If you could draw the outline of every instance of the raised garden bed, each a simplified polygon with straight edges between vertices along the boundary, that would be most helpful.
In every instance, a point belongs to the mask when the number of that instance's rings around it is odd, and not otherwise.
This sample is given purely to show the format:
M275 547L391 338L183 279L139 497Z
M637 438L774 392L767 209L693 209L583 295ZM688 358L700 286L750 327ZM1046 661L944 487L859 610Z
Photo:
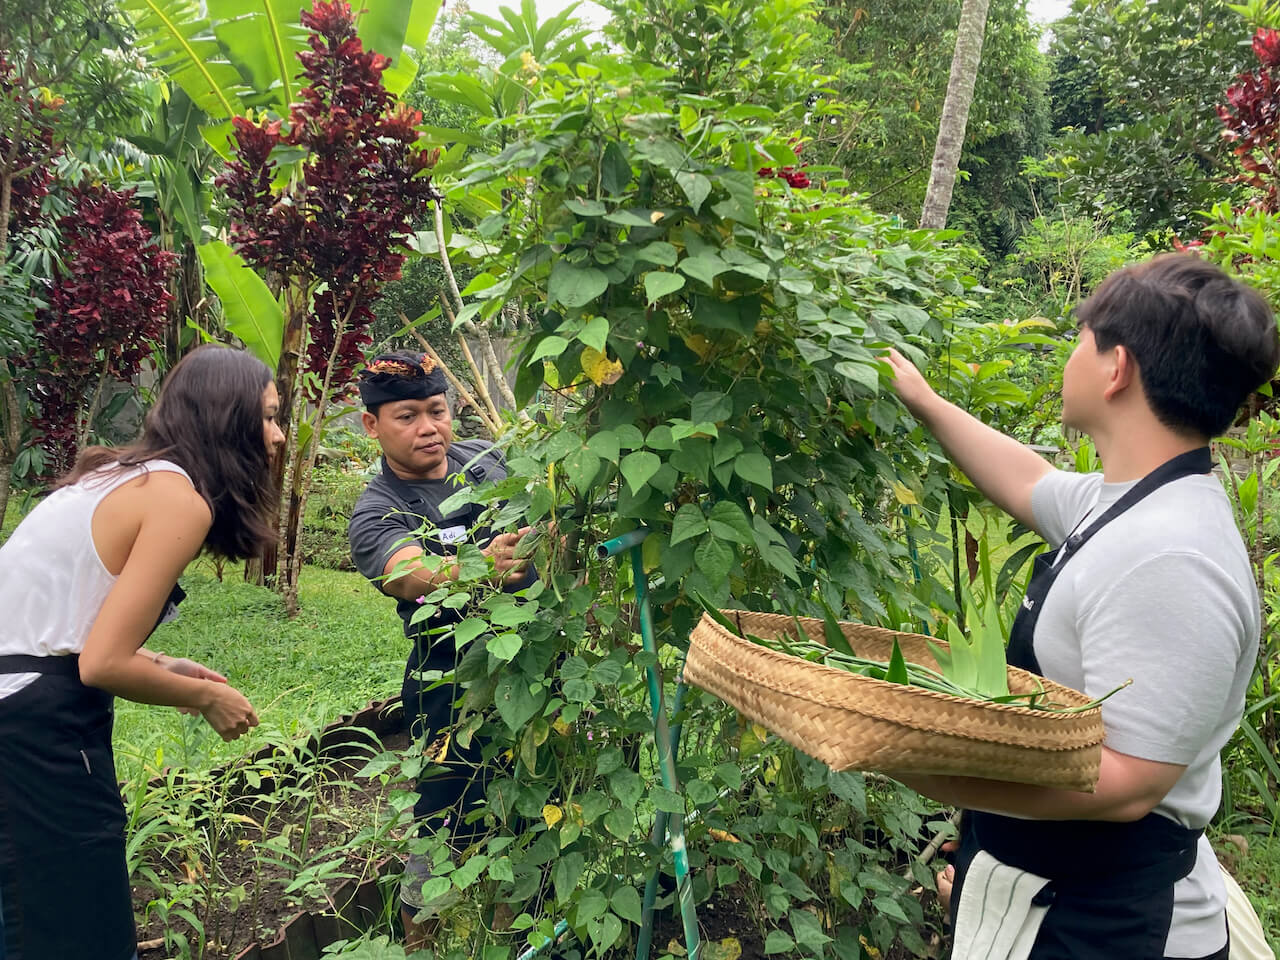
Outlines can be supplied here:
M325 946L368 930L387 915L387 894L400 859L387 853L400 833L388 799L392 789L379 778L357 778L367 758L383 750L404 751L409 744L398 699L373 702L354 714L343 716L307 739L285 747L271 745L202 776L170 771L148 783L147 804L133 842L147 844L135 869L134 905L139 921L140 960L167 960L184 954L203 957L242 960L312 960L320 957Z

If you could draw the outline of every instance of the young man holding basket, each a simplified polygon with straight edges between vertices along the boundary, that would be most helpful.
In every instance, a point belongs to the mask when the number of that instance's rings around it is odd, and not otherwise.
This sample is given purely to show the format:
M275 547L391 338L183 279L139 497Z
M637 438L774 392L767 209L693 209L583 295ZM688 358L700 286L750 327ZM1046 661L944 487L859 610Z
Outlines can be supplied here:
M911 776L903 780L929 797L964 808L952 900L956 934L954 959L1227 958L1226 891L1203 830L1220 804L1220 753L1239 723L1257 651L1261 614L1252 571L1221 484L1213 477L1209 441L1227 430L1245 399L1273 376L1280 361L1280 339L1273 314L1259 294L1191 254L1169 254L1115 273L1076 309L1080 340L1063 373L1063 423L1091 436L1104 468L1100 475L1059 472L1020 442L997 432L937 395L905 357L890 351L896 389L906 406L939 440L957 465L992 502L1044 536L1054 550L1039 559L1007 648L1009 662L1099 698L1131 678L1134 683L1101 705L1106 736L1096 792L1084 793L964 777Z

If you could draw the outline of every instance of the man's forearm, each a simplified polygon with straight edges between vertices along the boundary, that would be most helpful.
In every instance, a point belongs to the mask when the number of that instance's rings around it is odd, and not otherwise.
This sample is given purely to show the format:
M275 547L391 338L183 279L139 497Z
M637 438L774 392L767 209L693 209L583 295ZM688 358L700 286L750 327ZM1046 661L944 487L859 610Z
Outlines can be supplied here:
M938 440L954 463L989 500L1019 521L1034 529L1034 518L1031 508L1031 491L1039 480L1054 468L1036 453L1018 441L988 426L959 407L934 394L923 404L912 411Z
M948 805L1027 819L1059 820L1074 819L1126 822L1141 819L1164 798L1185 770L1185 766L1150 761L1121 754L1103 747L1098 781L1094 793L1049 788L1025 784L958 776L907 775L896 778L921 794Z
M413 600L430 593L441 586L458 580L459 570L456 564L450 564L439 567L429 566L419 558L415 565L406 570L393 571L383 582L384 592L400 599ZM404 561L409 564L415 564L414 560Z

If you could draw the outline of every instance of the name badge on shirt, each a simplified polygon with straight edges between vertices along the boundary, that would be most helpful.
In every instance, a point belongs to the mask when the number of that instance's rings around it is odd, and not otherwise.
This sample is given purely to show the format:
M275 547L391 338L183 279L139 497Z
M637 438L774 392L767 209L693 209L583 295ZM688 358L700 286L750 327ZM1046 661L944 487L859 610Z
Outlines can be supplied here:
M467 529L463 524L449 527L439 530L439 540L442 544L449 545L465 540L467 533Z

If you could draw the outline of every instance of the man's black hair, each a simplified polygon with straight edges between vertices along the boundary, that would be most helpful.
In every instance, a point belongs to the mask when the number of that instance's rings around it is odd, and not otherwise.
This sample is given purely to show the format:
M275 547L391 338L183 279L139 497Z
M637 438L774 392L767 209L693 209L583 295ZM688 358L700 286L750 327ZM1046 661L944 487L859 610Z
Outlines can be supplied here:
M1272 309L1255 289L1227 275L1221 268L1190 253L1170 253L1121 270L1108 277L1091 296L1076 307L1074 313L1080 327L1089 327L1100 351L1123 345L1135 359L1145 395L1158 420L1172 429L1213 438L1227 431L1244 400L1274 376L1280 363L1280 335Z

